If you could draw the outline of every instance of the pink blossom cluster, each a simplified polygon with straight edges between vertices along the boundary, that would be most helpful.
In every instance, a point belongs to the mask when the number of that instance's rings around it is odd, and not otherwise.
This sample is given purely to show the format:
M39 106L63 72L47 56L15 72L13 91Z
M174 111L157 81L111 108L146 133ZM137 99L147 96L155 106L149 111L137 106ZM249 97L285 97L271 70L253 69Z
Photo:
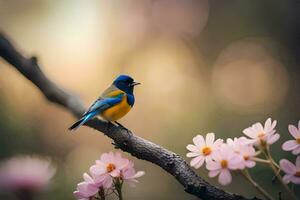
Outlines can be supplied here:
M208 133L205 138L201 135L197 135L193 140L194 144L188 144L187 149L192 152L187 153L187 157L194 157L189 164L197 169L201 167L205 162L207 170L209 170L209 177L214 177L218 176L218 180L220 184L225 185L230 184L232 179L231 172L233 170L240 170L246 168L251 168L255 166L255 150L253 146L253 141L243 137L233 139L229 138L225 142L221 139L215 139L215 133Z
M52 164L49 159L42 158L37 156L17 156L1 163L0 170L0 190L4 191L17 192L23 191L25 190L29 192L35 192L40 191L46 189L50 182L56 171L55 167Z
M193 138L193 144L186 145L189 151L186 156L191 158L190 165L197 169L205 164L209 177L214 177L218 176L218 182L223 185L231 184L232 178L231 172L235 170L243 170L254 167L258 161L272 162L269 160L264 160L258 157L260 153L264 151L277 141L278 141L280 137L275 128L278 121L268 118L264 124L256 123L242 131L248 137L229 138L225 141L222 139L216 139L214 133L208 133L206 136L198 135ZM298 156L295 165L286 159L280 160L280 168L287 174L282 178L286 183L291 182L296 184L300 184L300 156ZM289 131L294 139L285 142L282 146L283 150L290 151L294 154L298 155L300 152L300 120L297 128L291 124L289 127Z
M133 162L125 158L123 158L121 154L117 152L117 153L110 152L108 153L103 153L100 158L100 160L96 160L96 164L90 167L90 175L86 173L83 174L84 181L77 185L77 190L73 193L77 199L84 200L88 200L99 195L105 196L114 191L118 187L122 186L123 182L128 182L131 186L138 182L136 179L146 174L142 171L136 172Z
M288 128L289 132L293 138L292 140L289 140L283 143L282 148L283 150L287 151L291 151L292 153L293 154L297 156L295 164L286 159L284 159L280 160L280 167L285 173L283 180L285 183L289 183L300 184L300 135L300 119L298 123L298 129L297 127L293 125L289 125Z

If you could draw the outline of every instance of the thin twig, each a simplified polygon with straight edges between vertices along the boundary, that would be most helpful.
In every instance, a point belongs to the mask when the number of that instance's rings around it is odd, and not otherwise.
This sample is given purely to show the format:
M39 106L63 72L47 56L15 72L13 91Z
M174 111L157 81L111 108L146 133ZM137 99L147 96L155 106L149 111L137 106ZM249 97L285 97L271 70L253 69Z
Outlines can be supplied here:
M268 145L265 150L266 151L265 153L267 157L271 162L269 164L274 173L282 186L287 192L287 193L290 197L291 200L294 199L292 200L297 200L297 198L294 193L288 186L288 185L284 183L282 178L280 174L279 172L278 174L278 166L280 170L280 167L278 165L273 159L271 155L270 148Z
M242 172L241 170L241 174L245 177L245 179L255 187L257 191L261 193L266 199L267 200L274 200L272 196L266 191L255 181L254 180L249 173L248 170L244 170Z

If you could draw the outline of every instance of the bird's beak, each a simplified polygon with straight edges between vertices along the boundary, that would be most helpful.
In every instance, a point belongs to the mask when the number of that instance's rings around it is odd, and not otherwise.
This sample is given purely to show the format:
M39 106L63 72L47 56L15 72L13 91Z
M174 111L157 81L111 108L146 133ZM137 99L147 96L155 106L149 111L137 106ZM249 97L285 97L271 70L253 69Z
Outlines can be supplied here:
M130 85L133 86L140 85L142 83L136 82L134 82Z

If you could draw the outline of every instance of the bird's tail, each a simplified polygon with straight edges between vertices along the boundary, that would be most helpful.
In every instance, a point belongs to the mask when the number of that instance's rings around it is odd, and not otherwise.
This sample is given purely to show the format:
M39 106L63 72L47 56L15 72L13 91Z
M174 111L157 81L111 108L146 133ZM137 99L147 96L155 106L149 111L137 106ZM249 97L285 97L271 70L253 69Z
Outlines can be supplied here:
M72 126L67 129L71 130L75 130L77 129L89 120L91 119L96 115L98 114L96 112L92 112L84 116L79 120L72 125Z

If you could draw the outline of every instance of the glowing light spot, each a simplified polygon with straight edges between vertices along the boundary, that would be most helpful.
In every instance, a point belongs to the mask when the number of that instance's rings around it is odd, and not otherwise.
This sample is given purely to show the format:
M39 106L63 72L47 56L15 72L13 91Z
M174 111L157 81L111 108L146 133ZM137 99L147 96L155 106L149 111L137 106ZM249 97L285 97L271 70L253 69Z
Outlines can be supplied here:
M196 36L203 30L207 23L209 14L209 0L184 1L161 0L153 2L152 15L154 25L161 31L168 34L175 35L179 35L184 36L188 38L191 38Z
M224 104L224 108L230 109L230 110L234 109L241 112L263 112L277 108L286 96L288 88L288 75L284 65L274 58L270 53L275 46L271 41L253 38L245 39L234 43L225 48L220 54L214 65L213 77L212 78L214 91L220 103Z

